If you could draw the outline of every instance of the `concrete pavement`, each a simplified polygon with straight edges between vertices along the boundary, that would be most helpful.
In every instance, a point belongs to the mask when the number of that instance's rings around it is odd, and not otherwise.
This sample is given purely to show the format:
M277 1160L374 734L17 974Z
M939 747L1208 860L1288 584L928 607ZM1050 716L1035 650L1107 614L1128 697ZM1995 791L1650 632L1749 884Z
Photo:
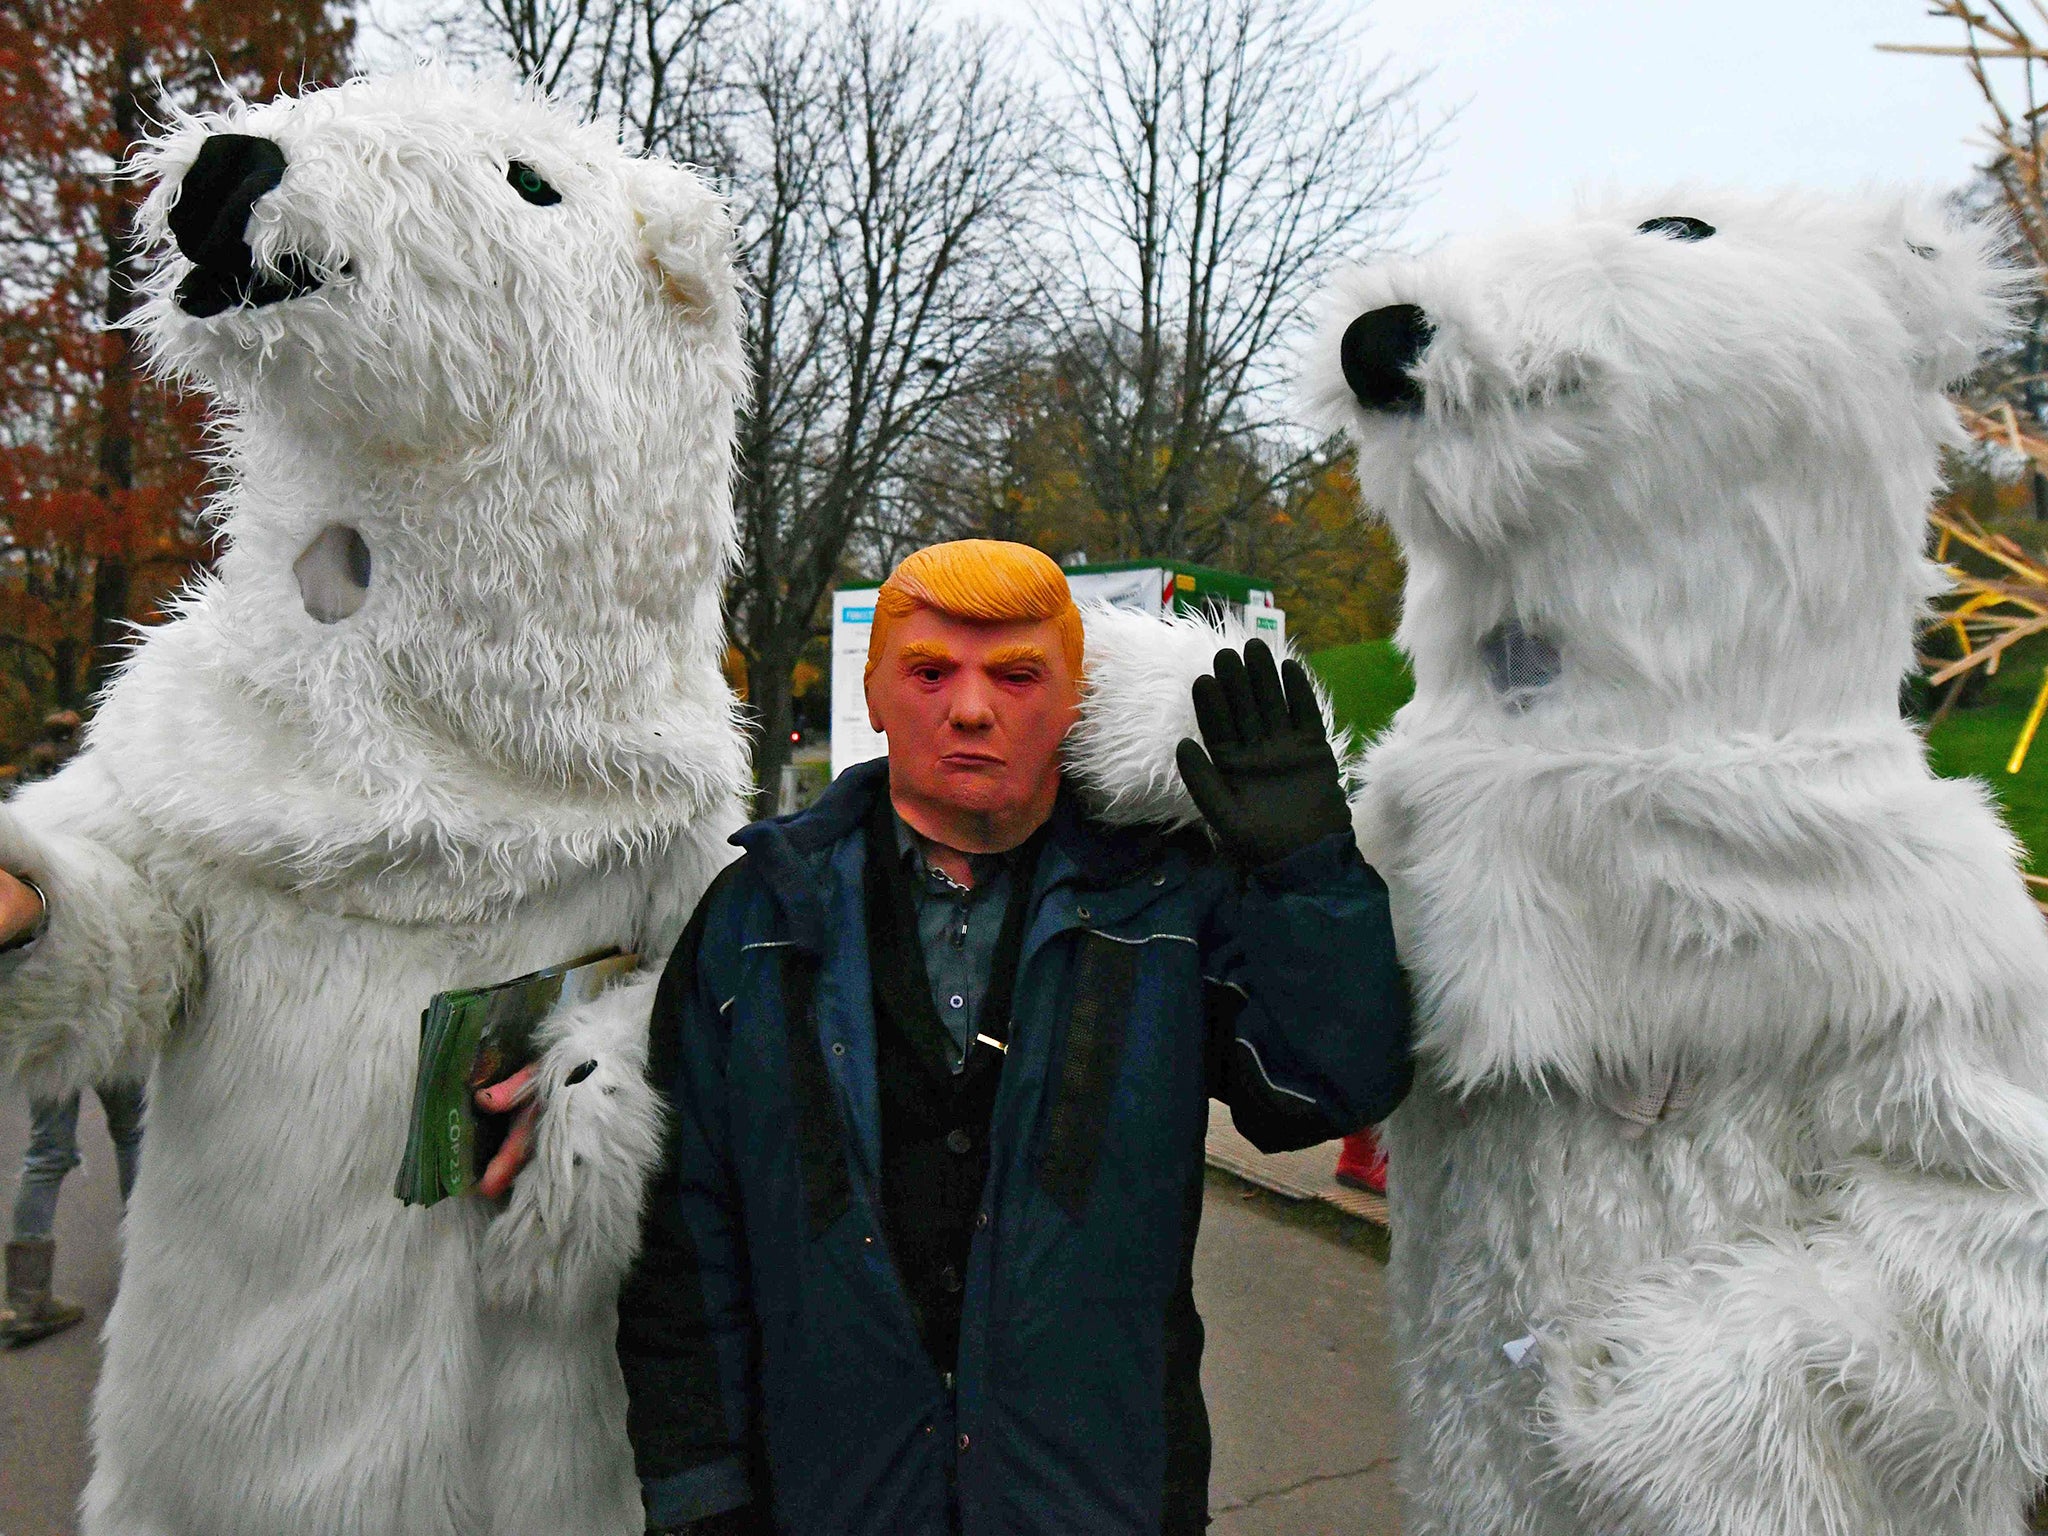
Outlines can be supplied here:
M1196 1299L1208 1329L1203 1370L1215 1441L1211 1480L1212 1536L1399 1536L1398 1507L1393 1483L1397 1432L1383 1267L1366 1249L1381 1245L1363 1224L1311 1203L1293 1203L1211 1172L1195 1272Z
M1216 1446L1211 1486L1212 1536L1397 1536L1393 1484L1394 1428L1383 1275L1366 1236L1327 1211L1305 1209L1212 1172L1196 1266L1196 1292L1208 1331L1205 1376ZM117 1199L112 1154L98 1106L88 1097L79 1132L87 1164L67 1181L58 1220L58 1289L90 1310L86 1324L23 1350L0 1351L0 1536L68 1536L86 1471L85 1416L98 1356L97 1333L115 1289ZM12 1093L0 1098L0 1214L7 1208L27 1133L26 1105Z
M57 1293L88 1308L86 1321L68 1331L20 1350L0 1350L0 1536L67 1536L74 1528L73 1511L87 1474L86 1415L99 1360L98 1335L116 1290L119 1199L113 1152L98 1102L87 1093L80 1116L79 1141L85 1164L66 1179L57 1215ZM0 1100L0 1237L4 1234L29 1129L26 1102L10 1088Z

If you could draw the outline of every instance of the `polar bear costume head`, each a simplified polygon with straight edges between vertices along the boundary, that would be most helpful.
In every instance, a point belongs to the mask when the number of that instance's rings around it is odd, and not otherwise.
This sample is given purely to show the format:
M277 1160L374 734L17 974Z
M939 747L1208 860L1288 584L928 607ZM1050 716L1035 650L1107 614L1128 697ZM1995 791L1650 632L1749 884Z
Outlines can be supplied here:
M687 170L626 156L613 137L532 96L431 71L378 79L178 123L142 160L154 182L141 223L159 256L137 322L159 367L219 401L218 569L138 651L95 722L104 764L151 823L348 909L439 916L484 913L575 865L654 845L745 782L745 753L721 676L720 589L735 546L729 486L735 403L744 373L730 225L720 200Z
M1900 678L1911 662L1912 615L1938 583L1923 555L1925 510L1956 421L1941 393L2005 327L2014 276L1995 261L1988 232L1911 196L1855 201L1689 190L1586 207L1565 221L1452 243L1430 256L1348 272L1334 282L1305 373L1313 416L1355 442L1362 496L1397 532L1411 569L1400 637L1418 676L1416 711L1444 730L1531 740L1661 741L1895 719Z
M1586 207L1560 222L1449 243L1434 254L1340 274L1308 358L1306 391L1318 421L1351 437L1363 500L1397 532L1409 567L1399 639L1412 660L1417 692L1368 755L1356 811L1361 844L1389 881L1418 998L1418 1043L1439 1081L1460 1089L1503 1080L1642 1086L1690 1065L1793 1061L1828 1029L1871 1042L1974 1019L2017 1030L2033 1005L2038 924L1981 785L1934 780L1897 700L1919 610L1939 581L1926 556L1925 512L1959 425L1942 391L2006 328L2018 275L1998 260L1996 235L1912 195L1844 199L1689 190Z

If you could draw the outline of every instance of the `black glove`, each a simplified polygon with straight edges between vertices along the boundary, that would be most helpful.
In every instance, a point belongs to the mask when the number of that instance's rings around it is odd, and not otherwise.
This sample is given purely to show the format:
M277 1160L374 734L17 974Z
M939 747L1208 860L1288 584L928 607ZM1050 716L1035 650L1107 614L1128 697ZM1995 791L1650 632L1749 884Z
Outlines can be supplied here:
M1208 751L1190 737L1179 742L1176 762L1191 797L1217 836L1227 856L1244 868L1270 865L1334 832L1349 832L1352 824L1336 761L1307 675L1300 663L1291 659L1278 671L1267 644L1255 638L1246 645L1243 658L1228 648L1216 654L1213 676L1200 677L1193 685L1193 707Z

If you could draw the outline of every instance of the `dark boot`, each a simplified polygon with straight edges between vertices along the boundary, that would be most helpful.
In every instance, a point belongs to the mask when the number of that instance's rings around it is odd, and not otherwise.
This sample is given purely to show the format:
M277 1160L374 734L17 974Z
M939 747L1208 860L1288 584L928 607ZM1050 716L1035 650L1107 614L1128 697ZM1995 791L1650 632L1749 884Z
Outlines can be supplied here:
M52 1296L51 1287L54 1262L54 1239L46 1238L9 1240L5 1250L6 1305L0 1312L0 1340L12 1347L31 1343L75 1325L85 1316L82 1308Z

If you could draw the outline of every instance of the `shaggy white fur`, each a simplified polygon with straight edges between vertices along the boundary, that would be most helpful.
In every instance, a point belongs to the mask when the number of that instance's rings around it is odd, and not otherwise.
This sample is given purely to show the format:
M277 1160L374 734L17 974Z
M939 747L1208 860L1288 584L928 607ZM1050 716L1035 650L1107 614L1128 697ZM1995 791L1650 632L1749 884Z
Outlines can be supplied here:
M1935 780L1897 702L1916 613L1939 579L1924 555L1924 511L1957 426L1941 391L2003 328L2014 284L1985 233L1916 198L1754 197L1698 189L1604 206L1337 279L1308 373L1319 419L1354 438L1363 497L1399 534L1410 568L1400 640L1414 662L1417 696L1366 757L1360 838L1390 882L1418 1006L1421 1082L1388 1127L1408 1427L1400 1464L1409 1536L1912 1536L2014 1533L2048 1455L2048 936L2016 873L2012 844L1980 785ZM1426 325L1414 412L1362 408L1340 368L1340 338L1354 317L1391 305L1418 305ZM1715 227L1700 240L1638 226L1673 214ZM1545 657L1531 685L1508 686L1514 648ZM1502 1346L1535 1336L1521 1366Z
M612 1295L633 1246L658 1109L642 1078L652 977L738 825L747 759L721 673L720 585L732 552L730 440L743 363L726 212L688 172L626 157L612 139L527 96L425 71L179 124L151 149L145 227L162 251L139 322L160 365L221 401L220 566L137 646L70 768L0 810L0 860L49 892L51 929L0 982L0 1071L45 1092L153 1063L145 1154L124 1229L126 1260L94 1410L95 1469L84 1505L89 1536L641 1530L613 1348ZM536 1154L502 1212L471 1199L411 1210L394 1198L424 1005L436 990L504 979L614 942L649 956L645 977L548 1023ZM197 319L174 300L191 264L161 242L185 175L210 133L270 138L287 165L246 223L259 272L320 274L317 291ZM561 196L537 206L507 183L510 160L531 165Z

